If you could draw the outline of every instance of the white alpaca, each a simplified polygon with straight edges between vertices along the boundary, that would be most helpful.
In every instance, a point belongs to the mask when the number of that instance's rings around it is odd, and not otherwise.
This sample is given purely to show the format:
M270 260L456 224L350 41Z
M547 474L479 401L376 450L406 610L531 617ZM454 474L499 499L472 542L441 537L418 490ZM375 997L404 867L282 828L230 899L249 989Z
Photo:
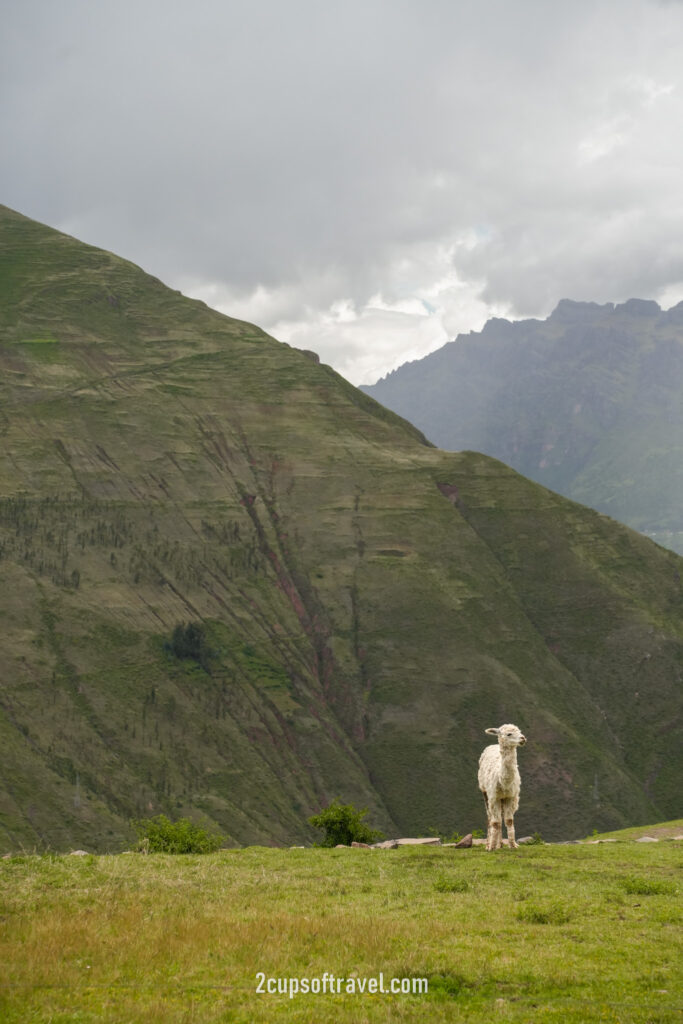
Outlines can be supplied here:
M517 764L517 746L525 744L527 740L516 725L507 724L496 728L486 728L485 733L498 736L498 744L487 746L482 753L479 762L478 783L485 799L488 826L486 847L488 851L500 848L502 840L502 820L505 820L509 845L512 849L518 847L515 838L513 815L518 808L521 782Z

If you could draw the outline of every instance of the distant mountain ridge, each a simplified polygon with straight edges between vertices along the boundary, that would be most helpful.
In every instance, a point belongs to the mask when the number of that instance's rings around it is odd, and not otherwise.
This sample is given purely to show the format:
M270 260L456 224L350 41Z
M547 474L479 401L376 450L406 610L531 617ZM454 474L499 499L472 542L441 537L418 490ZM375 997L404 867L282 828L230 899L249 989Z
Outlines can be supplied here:
M405 364L363 391L412 422L437 446L450 450L476 450L496 457L533 480L624 522L683 553L683 302L664 312L655 301L635 299L616 305L563 300L546 320L490 320L481 331L463 335L423 359Z
M185 298L132 264L0 207L0 848L117 850L131 841L130 819L162 812L217 825L232 843L281 844L315 839L305 819L337 796L370 810L370 820L390 835L471 829L485 824L475 771L488 727L513 720L525 731L518 833L540 831L547 840L673 817L679 812L683 757L683 559L590 509L565 500L483 454L440 452L413 427L313 359L246 324Z

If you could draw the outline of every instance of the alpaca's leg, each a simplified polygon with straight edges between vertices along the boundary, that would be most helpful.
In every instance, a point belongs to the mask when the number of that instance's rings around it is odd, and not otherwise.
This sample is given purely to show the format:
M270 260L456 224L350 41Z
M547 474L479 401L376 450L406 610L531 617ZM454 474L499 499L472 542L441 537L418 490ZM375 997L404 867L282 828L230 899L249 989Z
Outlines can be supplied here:
M501 805L499 801L490 800L488 805L489 809L487 850L492 851L500 848L501 844L502 827L501 812Z
M490 848L491 836L491 819L489 807L489 803L487 794L485 790L481 790L485 803L486 814L487 822L487 832L486 849L489 850Z
M507 831L508 843L510 848L518 848L519 844L517 843L515 838L514 821L512 807L512 801L503 802L503 812Z

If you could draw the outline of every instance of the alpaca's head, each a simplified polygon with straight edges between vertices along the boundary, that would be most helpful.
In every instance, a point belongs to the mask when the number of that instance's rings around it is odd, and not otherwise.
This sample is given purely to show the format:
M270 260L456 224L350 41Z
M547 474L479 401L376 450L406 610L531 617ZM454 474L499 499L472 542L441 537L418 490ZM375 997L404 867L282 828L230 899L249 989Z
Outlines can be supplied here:
M526 738L517 726L512 724L506 724L499 727L488 728L484 731L490 735L494 735L498 737L498 741L501 748L513 748L526 743Z

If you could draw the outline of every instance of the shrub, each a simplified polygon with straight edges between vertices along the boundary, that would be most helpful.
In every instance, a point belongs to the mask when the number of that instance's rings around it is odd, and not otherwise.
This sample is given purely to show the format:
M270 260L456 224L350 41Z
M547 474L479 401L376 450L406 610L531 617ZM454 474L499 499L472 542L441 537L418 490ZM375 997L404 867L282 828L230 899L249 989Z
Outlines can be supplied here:
M322 847L334 847L341 844L349 845L353 842L373 843L384 838L383 833L372 829L362 820L368 812L367 809L357 810L352 804L342 805L337 797L328 807L308 819L309 823L315 827L324 830L324 837L321 843L316 844Z
M192 660L210 674L212 652L208 643L204 625L200 622L190 622L183 625L179 624L174 628L170 642L165 645L170 654L179 660Z
M427 830L427 834L431 836L438 837L442 843L456 843L460 842L464 835L457 831L458 830L449 833L433 826Z
M225 839L222 835L212 833L184 818L172 823L164 814L152 818L135 820L131 823L138 835L137 849L141 852L182 854L189 853L210 853L219 848Z

